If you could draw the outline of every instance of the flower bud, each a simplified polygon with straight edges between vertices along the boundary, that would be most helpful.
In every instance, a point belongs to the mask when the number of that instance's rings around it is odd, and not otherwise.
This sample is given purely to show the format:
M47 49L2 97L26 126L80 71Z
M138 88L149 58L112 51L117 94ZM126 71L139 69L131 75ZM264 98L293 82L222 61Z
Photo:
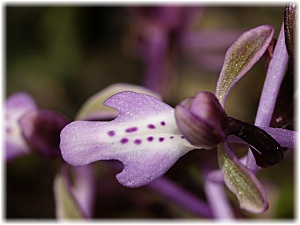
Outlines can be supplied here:
M218 144L226 139L227 128L229 123L228 118L225 112L217 99L213 93L207 92L199 92L195 97L186 99L179 104L175 109L175 114L176 120L178 127L181 132L189 142L195 146L208 149L214 148Z

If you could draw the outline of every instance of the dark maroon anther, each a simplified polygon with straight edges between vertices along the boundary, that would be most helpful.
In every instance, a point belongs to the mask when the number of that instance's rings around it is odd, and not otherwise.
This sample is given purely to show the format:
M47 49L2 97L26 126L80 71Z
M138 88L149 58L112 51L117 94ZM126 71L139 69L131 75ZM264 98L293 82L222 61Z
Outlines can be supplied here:
M284 15L284 25L285 37L285 41L287 48L288 53L291 58L293 58L294 54L294 42L295 34L294 36L295 31L296 23L295 17L296 19L296 3L289 3L285 6Z
M234 135L240 138L248 143L251 147L250 148L256 160L257 165L264 168L274 165L278 163L282 160L284 156L284 152L279 143L275 140L267 133L261 129L255 126L238 120L233 118L229 117L228 135Z

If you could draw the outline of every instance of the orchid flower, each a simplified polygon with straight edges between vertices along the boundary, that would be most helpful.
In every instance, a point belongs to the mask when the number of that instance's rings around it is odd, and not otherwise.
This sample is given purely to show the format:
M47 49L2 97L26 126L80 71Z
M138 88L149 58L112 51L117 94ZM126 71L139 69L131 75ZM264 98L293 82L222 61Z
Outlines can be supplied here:
M68 122L67 118L56 112L39 108L32 97L26 93L20 92L9 97L6 102L5 122L6 128L6 160L11 160L26 154L38 153L42 156L51 157L60 157L59 142L59 134L61 130ZM94 193L93 186L92 172L90 167L72 168L74 173L73 179L77 182L75 186L71 186L70 178L67 174L67 165L63 165L61 171L56 177L54 187L54 191L56 199L56 213L58 218L74 217L75 215L81 218L87 218L91 217L93 199Z
M109 122L76 121L69 124L61 131L61 141L60 145L62 156L67 163L76 166L86 165L99 160L120 160L124 165L123 171L116 176L120 183L128 187L139 187L147 184L162 176L181 156L194 149L212 149L220 143L226 142L219 148L219 162L227 185L237 196L241 203L241 207L255 213L260 213L267 208L266 196L261 185L252 173L245 168L231 152L226 141L228 135L236 135L255 147L261 156L256 155L261 162L272 165L281 161L283 157L280 145L266 132L252 125L243 123L227 116L222 106L230 89L263 54L271 39L274 30L269 26L261 26L244 34L228 52L226 61L217 89L217 96L219 100L210 92L199 92L194 98L185 100L174 109L151 95L128 91L119 92L106 100L104 105L118 110L119 114L117 118ZM241 58L229 59L234 54L239 54L239 46L244 47L245 40L248 46L247 51L242 52ZM235 76L226 73L232 64ZM237 178L241 185L232 180L233 177ZM227 76L231 76L229 82L223 78ZM233 173L229 173L228 169L232 169Z
M38 108L33 98L29 95L25 93L16 93L8 98L6 105L6 130L7 134L6 141L6 156L7 160L11 160L22 155L36 152L43 156L57 158L61 156L59 148L59 134L62 128L68 124L68 120L62 115L56 112ZM66 164L61 167L61 172L56 176L54 186L54 191L56 199L56 214L59 219L74 217L87 218L91 218L92 207L94 192L93 175L90 167L69 168L74 175L75 185L72 186L67 171L68 167Z
M175 72L173 62L180 48L193 60L198 61L199 66L209 70L221 70L215 93L200 91L192 97L183 100L174 108L162 101L160 95L143 87L125 84L115 84L94 95L84 104L75 117L75 121L70 123L64 116L56 112L39 108L31 96L24 93L18 93L8 98L5 106L6 150L6 160L34 152L43 156L61 158L65 159L55 177L53 187L57 219L88 219L93 217L93 205L96 198L96 180L93 173L92 163L102 160L119 160L124 166L116 176L119 183L127 187L136 188L144 185L195 214L207 218L233 218L235 215L223 184L235 195L241 208L253 213L263 213L269 207L267 191L256 175L257 170L274 165L282 161L286 153L285 148L294 148L296 131L272 127L272 114L275 119L282 115L274 113L275 103L280 96L279 90L282 86L282 80L289 62L288 73L290 79L293 74L293 40L295 5L290 5L285 12L285 21L280 32L276 46L273 38L274 28L269 25L263 25L252 29L242 34L227 50L222 69L223 56L217 52L241 33L237 31L221 32L186 33L187 20L192 18L189 12L180 7L166 7L150 8L150 15L138 10L138 15L132 19L136 21L138 36L137 41L141 36L145 43L139 43L141 56L145 60L146 70L144 85L158 92L167 100L177 78L167 71ZM226 100L231 90L264 54L267 58L266 64L267 74L256 118L254 125L243 122L229 116L225 111ZM204 175L201 181L206 198L199 201L199 196L188 192L162 177L180 158L193 150L205 150L217 157L217 170L210 165L210 159L199 163L199 171ZM232 149L231 143L241 143L250 147L247 155L241 158L237 157ZM293 91L290 89L288 105L292 104ZM206 48L214 51L211 55L205 52ZM216 34L223 37L219 43Z
M200 119L195 118L194 122L200 124L194 133L203 134L204 138L199 135L199 142L188 141L179 130L176 121L174 109L153 96L145 94L128 91L124 91L116 94L105 101L104 105L118 110L120 114L116 119L107 122L85 121L75 121L67 125L61 132L61 141L60 146L63 159L68 163L74 166L83 166L99 160L119 160L124 164L124 168L122 172L117 175L118 181L125 186L130 187L138 187L149 183L162 176L181 156L194 149L204 149L211 148L216 145L225 138L227 125L219 130L220 136L217 132L213 132L205 139L206 131L209 129L216 130L220 123L216 122L214 118L221 119L226 125L229 120L216 99L213 94L205 92L200 92L196 97L195 106L200 106L197 111L201 112L201 107L203 114L197 115ZM185 137L194 137L187 133ZM179 115L185 114L179 111ZM207 121L213 122L207 125ZM208 104L203 104L203 98L206 103ZM202 104L197 103L202 100Z

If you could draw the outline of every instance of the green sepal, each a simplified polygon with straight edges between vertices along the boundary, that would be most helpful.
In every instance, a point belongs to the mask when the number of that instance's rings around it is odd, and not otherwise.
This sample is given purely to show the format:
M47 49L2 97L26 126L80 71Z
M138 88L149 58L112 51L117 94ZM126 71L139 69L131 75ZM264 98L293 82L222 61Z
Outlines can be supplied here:
M253 172L246 168L232 152L228 144L225 142L218 145L218 158L219 166L221 170L225 184L229 189L237 198L239 201L241 208L246 210L250 212L258 214L263 212L268 209L268 203L265 192L264 188L257 178Z
M78 203L73 195L71 190L70 189L70 184L68 184L69 180L65 178L65 177L66 170L62 169L56 176L54 180L54 193L56 208L56 216L57 218L62 220L71 219L84 219L85 217L82 212L80 208Z
M141 86L131 84L121 83L117 83L109 86L103 89L89 98L83 105L78 112L75 118L75 120L88 120L113 119L119 115L118 111L112 108L103 105L103 102L110 97L115 94L119 92L126 91L132 91L140 93L148 94L160 99L162 98L156 93L148 89Z
M263 25L252 29L242 34L239 39L230 46L226 53L223 66L217 83L216 92L216 96L220 102L222 106L224 106L226 97L231 88L236 84L239 79L245 75L251 68L261 57L264 53L268 47L272 39L274 32L274 28L269 25Z

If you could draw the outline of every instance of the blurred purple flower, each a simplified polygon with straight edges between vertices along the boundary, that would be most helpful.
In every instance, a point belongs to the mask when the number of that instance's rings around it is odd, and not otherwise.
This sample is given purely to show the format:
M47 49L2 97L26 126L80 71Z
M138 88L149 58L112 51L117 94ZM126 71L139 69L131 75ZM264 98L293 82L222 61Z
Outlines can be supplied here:
M58 157L60 156L59 143L59 134L63 127L68 124L68 120L62 115L56 112L48 110L39 109L32 97L25 93L16 93L8 98L6 104L5 120L6 126L6 159L10 160L28 153L37 152L43 156Z
M25 154L38 153L42 156L47 157L54 157L61 158L61 153L59 148L60 138L60 131L70 122L64 116L57 112L38 108L34 100L30 95L21 92L13 95L8 98L6 104L5 120L6 126L6 160L11 160ZM64 165L55 180L54 189L56 200L56 212L58 218L74 217L75 213L79 218L90 218L92 211L94 192L94 178L90 167L72 168L69 170L73 173L74 185L72 185L67 172L67 165Z
M20 118L25 114L32 109L36 109L37 105L32 97L25 93L16 93L8 98L6 102L5 109L5 123L6 139L5 137L6 144L5 148L6 154L6 160L10 160L23 155L30 153L30 148L26 142L22 134L22 130L19 123Z
M20 118L19 122L24 138L27 142L32 148L34 150L44 156L55 157L60 157L60 151L59 147L60 137L59 135L61 131L69 122L64 116L57 112L41 109L35 109L28 112Z
M198 31L192 28L193 23L202 16L205 7L163 6L157 7L129 7L129 17L131 22L128 29L127 39L126 43L130 50L144 62L145 67L143 85L148 88L162 95L165 100L170 98L175 90L178 80L178 61L182 53L190 60L194 62L199 68L211 71L220 71L226 50L230 45L243 32L236 30L204 30Z

